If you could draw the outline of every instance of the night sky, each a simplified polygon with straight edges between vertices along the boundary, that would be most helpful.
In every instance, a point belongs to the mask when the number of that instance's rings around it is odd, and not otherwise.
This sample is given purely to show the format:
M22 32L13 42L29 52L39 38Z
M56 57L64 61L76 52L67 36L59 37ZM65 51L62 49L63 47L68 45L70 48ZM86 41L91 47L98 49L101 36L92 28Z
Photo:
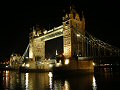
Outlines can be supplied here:
M45 0L41 2L21 2L14 2L1 2L0 11L0 37L0 60L4 60L4 59L9 57L10 56L12 52L19 53L22 55L26 48L29 42L29 34L32 30L31 29L33 26L37 24L41 26L41 28L50 29L54 27L60 26L62 23L62 17L69 11L69 7L72 3L75 6L76 10L80 15L83 10L86 20L86 31L88 32L97 38L112 45L117 47L120 48L120 41L119 36L120 36L119 32L120 28L120 15L119 13L120 9L119 2L114 2L106 1L106 2L101 0L101 2L99 2L91 0L85 1L87 0L80 0L76 1L74 0L74 2L69 0L63 0L57 1L59 0L54 1L50 0Z

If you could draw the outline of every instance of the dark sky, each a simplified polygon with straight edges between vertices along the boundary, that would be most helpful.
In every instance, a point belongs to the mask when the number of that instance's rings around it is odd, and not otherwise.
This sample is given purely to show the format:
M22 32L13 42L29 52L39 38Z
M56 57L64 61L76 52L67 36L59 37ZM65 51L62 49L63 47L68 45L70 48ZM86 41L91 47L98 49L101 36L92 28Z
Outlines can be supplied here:
M50 28L56 27L62 24L62 18L69 9L69 7L72 3L75 7L77 12L81 14L81 11L83 11L86 19L86 31L87 31L97 38L98 38L103 41L120 48L119 32L120 28L120 15L119 13L120 9L119 2L103 1L102 0L99 2L91 0L82 0L74 1L76 0L71 1L63 0L57 1L59 0L54 1L50 0L45 0L41 2L31 2L33 1L25 2L14 2L2 2L0 8L0 21L1 25L0 30L0 58L1 60L5 58L10 56L12 52L14 52L22 54L25 50L29 42L29 33L33 30L30 30L31 27L37 24L38 24L43 28L48 29L50 25Z

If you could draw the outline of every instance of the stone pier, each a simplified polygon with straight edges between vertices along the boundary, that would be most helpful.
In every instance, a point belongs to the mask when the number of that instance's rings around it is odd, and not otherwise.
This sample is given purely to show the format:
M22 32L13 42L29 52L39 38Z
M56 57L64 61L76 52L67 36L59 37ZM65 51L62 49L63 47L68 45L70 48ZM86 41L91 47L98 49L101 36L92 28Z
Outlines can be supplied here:
M70 60L69 64L68 65L64 65L60 67L57 67L53 68L53 73L56 75L61 75L59 76L63 75L65 76L76 75L83 75L87 74L85 75L89 74L93 74L94 72L94 68L93 61L91 60L84 60L78 61L74 60Z

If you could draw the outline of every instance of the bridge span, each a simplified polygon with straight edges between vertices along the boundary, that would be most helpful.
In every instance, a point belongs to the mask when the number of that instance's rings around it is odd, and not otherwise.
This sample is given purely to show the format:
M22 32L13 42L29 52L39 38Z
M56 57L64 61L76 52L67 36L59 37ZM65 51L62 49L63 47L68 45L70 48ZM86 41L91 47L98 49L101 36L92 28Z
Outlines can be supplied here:
M56 67L58 66L62 67L61 66L70 70L82 70L80 69L86 70L89 72L94 72L94 64L93 66L94 59L103 57L120 56L120 49L101 40L95 37L86 31L85 26L85 19L83 14L83 12L81 18L79 15L75 10L74 8L71 8L69 14L64 15L63 20L62 25L61 25L50 30L40 29L40 27L34 27L32 32L30 34L29 38L29 42L28 46L23 55L22 58L24 58L28 57L30 61L29 62L29 68L38 68L39 65L43 65L39 63L42 61L47 59L46 58L45 53L46 55L45 48L45 42L47 42L49 40L54 40L54 39L59 37L63 37L63 53L53 55L57 57L52 58L55 59L54 61L59 57L60 59L56 62ZM28 51L28 56L26 56ZM46 62L46 66L49 66L47 64ZM66 67L66 63L68 63L67 65ZM77 66L78 65L80 66Z

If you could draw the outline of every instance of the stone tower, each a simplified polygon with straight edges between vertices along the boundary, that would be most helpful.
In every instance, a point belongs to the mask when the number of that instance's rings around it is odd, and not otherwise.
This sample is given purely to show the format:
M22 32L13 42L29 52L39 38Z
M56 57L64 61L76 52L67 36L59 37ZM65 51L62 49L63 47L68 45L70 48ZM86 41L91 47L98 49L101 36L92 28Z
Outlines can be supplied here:
M42 30L40 30L37 26L37 28L33 28L33 32L30 33L30 37L29 40L30 38L29 43L30 44L29 51L29 58L30 58L36 61L45 59L45 41L41 40L40 35L44 35L42 34ZM37 31L37 29L38 29L38 30Z
M63 17L63 34L64 50L64 54L65 58L70 58L74 57L78 55L83 56L83 57L86 56L86 49L85 40L82 38L85 34L85 19L82 13L82 18L79 17L79 15L75 10L75 9L70 7L70 13L65 15L65 17ZM82 33L82 37L81 35Z

